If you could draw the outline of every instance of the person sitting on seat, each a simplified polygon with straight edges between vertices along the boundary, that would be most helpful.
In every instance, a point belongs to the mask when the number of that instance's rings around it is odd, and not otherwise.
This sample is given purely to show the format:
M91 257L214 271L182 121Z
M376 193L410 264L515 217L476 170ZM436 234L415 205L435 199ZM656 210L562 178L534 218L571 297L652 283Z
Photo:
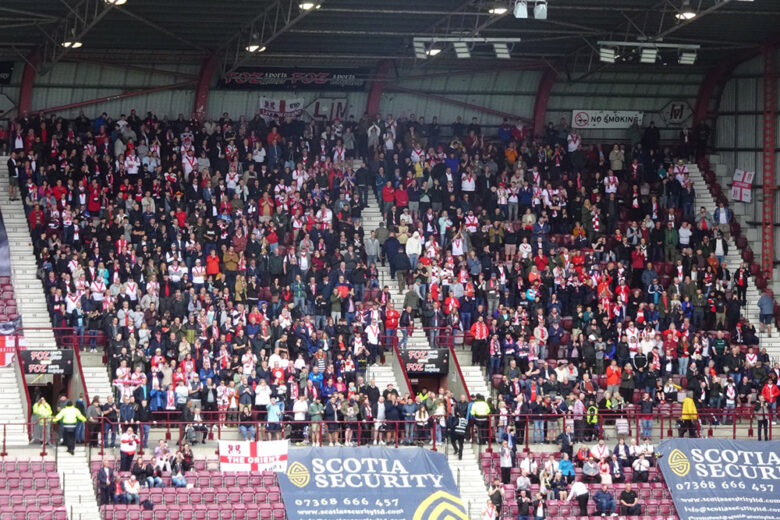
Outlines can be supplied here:
M619 498L620 504L621 515L631 516L641 515L641 507L638 503L637 493L633 491L630 483L626 483L625 489L621 493Z
M596 515L606 516L608 514L613 516L617 516L615 511L616 507L614 496L612 494L609 490L609 486L606 484L602 484L601 489L594 494L592 498L596 506Z
M632 478L633 482L648 482L649 476L649 472L650 464L643 453L634 462L632 466L633 470L633 476Z
M124 504L140 504L140 484L137 479L135 475L131 475L128 479L124 481Z

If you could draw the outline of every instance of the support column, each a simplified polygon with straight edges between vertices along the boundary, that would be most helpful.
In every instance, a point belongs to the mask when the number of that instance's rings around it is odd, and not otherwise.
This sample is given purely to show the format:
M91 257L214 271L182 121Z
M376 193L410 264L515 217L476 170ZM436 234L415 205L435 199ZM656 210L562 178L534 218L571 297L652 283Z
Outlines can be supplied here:
M40 58L38 54L34 54L29 57L24 66L18 100L18 114L21 116L28 114L31 108L32 92L33 90L35 77L37 72L36 68L40 62Z
M216 58L213 54L204 59L201 65L196 90L193 112L195 119L201 121L205 118L208 100L210 85L216 65Z
M373 118L378 112L382 94L385 85L390 64L390 60L382 60L379 64L375 73L375 76L371 84L370 90L367 102L366 113Z
M777 94L776 46L763 46L762 51L764 59L764 96L763 119L763 170L762 174L763 184L762 225L762 258L761 263L763 275L768 282L772 278L774 259L774 241L775 177L776 102Z
M533 115L534 126L533 130L534 136L539 136L544 133L546 112L549 99L554 82L557 76L556 72L551 68L546 68L540 81L536 96Z

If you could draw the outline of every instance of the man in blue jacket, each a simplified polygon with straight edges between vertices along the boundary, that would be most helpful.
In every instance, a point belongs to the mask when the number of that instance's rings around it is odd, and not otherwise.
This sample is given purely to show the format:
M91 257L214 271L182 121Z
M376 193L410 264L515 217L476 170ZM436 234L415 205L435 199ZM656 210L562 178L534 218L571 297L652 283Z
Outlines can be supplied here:
M615 509L615 500L613 495L609 492L607 484L602 484L602 488L593 495L593 500L596 506L596 515L606 516L608 514L613 516L617 516Z

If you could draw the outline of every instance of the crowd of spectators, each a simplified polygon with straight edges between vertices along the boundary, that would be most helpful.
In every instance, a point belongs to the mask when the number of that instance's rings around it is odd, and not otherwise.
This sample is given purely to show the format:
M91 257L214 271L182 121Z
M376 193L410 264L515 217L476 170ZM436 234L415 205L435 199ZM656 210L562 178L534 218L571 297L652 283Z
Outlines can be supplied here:
M599 436L595 415L634 406L649 418L654 408L691 392L699 408L735 409L764 395L767 415L776 411L780 367L760 347L754 326L742 316L750 274L746 265L726 265L732 212L723 205L711 213L698 206L687 168L674 146L662 146L656 127L632 128L625 141L609 146L587 143L563 122L534 137L522 123L505 121L492 136L474 118L469 125L458 119L449 129L413 116L395 119L390 115L324 122L222 116L218 121L173 120L131 112L128 116L67 119L33 114L12 123L9 172L21 188L53 326L75 328L83 348L93 349L104 338L115 396L102 396L86 411L89 422L104 420L104 442L113 447L119 424L140 424L141 442L148 436L148 420L162 412L186 423L187 441L206 442L214 418L238 424L245 438L281 436L287 421L323 420L323 427L291 428L295 441L358 443L356 424L369 421L368 442L388 442L446 438L463 418L483 426L486 413L497 413L499 430L523 436L530 413L533 442L552 442L559 432L544 414L571 416L578 441ZM405 342L416 318L421 319L433 346L455 339L470 344L474 363L485 364L498 392L490 407L483 396L454 396L444 391L406 396L392 388L377 389L366 374L393 341ZM383 225L364 231L361 213L374 196L382 212ZM388 263L395 282L381 284L377 264ZM391 289L405 295L403 308L393 308ZM643 422L643 436L650 436L652 424ZM407 420L401 429L385 425Z

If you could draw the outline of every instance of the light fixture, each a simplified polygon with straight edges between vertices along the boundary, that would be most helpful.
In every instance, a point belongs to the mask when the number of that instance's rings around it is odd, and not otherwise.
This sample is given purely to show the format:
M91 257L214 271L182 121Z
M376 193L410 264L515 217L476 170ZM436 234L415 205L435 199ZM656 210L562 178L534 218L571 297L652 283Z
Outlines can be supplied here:
M487 11L493 15L499 15L497 16L503 15L507 13L508 9L505 4L501 3L497 3Z
M616 51L614 48L604 47L600 47L600 61L606 63L615 63L616 59Z
M690 20L696 17L696 13L691 7L689 0L684 0L682 4L681 9L675 16L678 20L685 21Z
M681 65L691 65L695 64L697 57L696 51L690 50L686 50L681 52L678 59L678 63Z
M534 18L541 20L547 20L547 0L537 0L534 9Z
M494 43L494 50L497 58L502 59L510 59L511 57L508 43Z
M528 19L528 0L516 0L514 6L513 14L515 18L520 19Z
M432 43L428 49L427 48L426 55L429 56L434 56L438 55L441 51L442 49L438 46Z
M424 59L427 57L425 45L424 41L416 40L416 38L413 44L414 45L415 57L418 59Z
M640 62L646 64L652 64L656 63L658 56L658 49L654 48L643 48L641 51Z
M321 6L321 4L313 2L303 2L299 4L299 8L302 10L307 11L313 9L319 9Z
M104 0L105 3L114 6L121 6L125 4L126 4L127 0Z
M454 42L453 45L457 58L470 58L471 56L470 50L467 42Z
M252 53L257 53L264 52L267 48L266 46L262 46L258 44L250 44L245 47L245 51Z
M61 43L61 46L67 49L77 49L83 46L82 42L78 41L72 41L68 40Z

